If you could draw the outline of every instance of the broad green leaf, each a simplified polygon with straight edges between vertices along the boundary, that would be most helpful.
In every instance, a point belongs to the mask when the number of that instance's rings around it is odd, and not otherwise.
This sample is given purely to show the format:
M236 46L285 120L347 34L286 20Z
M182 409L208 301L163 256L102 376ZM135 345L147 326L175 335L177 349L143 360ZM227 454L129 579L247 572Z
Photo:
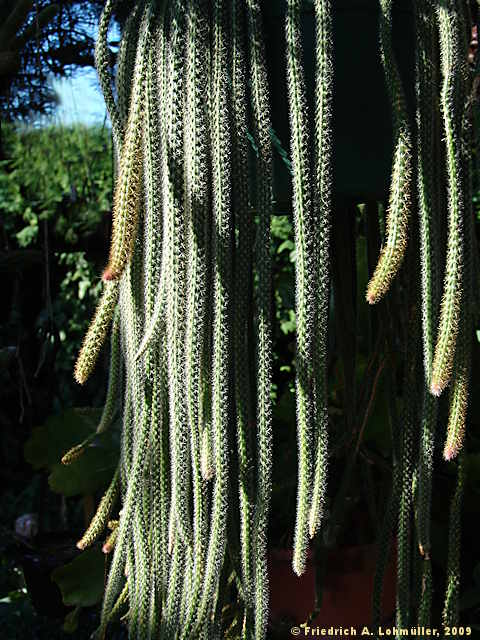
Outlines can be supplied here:
M83 454L68 466L60 463L55 464L49 477L49 484L52 490L68 497L79 495L89 495L107 487L112 477L118 462L119 454L119 445L116 437L116 432L108 431L95 438L91 444L87 446Z
M77 607L69 612L65 617L63 627L63 632L70 634L75 633L78 629L79 619L82 607Z
M35 428L25 446L24 452L26 460L36 469L51 468L60 461L65 452L75 445L80 443L96 429L101 415L101 410L87 408L72 408L60 414L49 417L43 426Z
M68 606L85 607L92 606L100 602L103 594L104 586L104 570L105 556L98 547L94 547L83 552L73 561L53 571L51 577L60 589L64 604Z

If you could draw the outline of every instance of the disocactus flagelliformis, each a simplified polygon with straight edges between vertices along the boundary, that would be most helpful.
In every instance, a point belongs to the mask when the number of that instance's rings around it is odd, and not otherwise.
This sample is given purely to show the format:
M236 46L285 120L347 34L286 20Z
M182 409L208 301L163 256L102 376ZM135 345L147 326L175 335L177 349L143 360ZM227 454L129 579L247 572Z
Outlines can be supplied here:
M109 427L120 396L123 418L121 458L116 474L79 546L85 548L112 526L104 550L112 553L98 637L104 639L109 621L127 611L130 638L217 638L228 546L239 549L233 569L244 610L242 638L265 639L268 620L267 534L272 472L272 264L270 228L272 205L272 134L270 88L261 0L136 0L123 27L114 83L111 78L107 34L115 2L107 0L100 20L95 60L112 126L117 170L110 255L103 277L104 291L74 370L78 383L86 381L111 328L110 380L100 431ZM393 529L397 525L398 553L397 623L411 624L411 516L415 506L418 546L423 561L418 623L428 624L431 616L430 511L438 397L448 387L450 409L443 457L451 461L462 449L466 420L473 322L475 245L471 205L471 120L473 75L467 60L472 11L465 0L412 0L415 35L414 110L409 109L393 43L393 0L378 0L379 53L391 107L394 147L383 244L365 296L369 304L384 303L402 265L419 278L418 299L414 282L409 295L410 322L405 346L404 413L397 440L392 492L381 533L374 591L374 616L379 617L382 579ZM305 569L309 540L324 528L329 448L327 373L332 211L333 105L335 74L332 1L311 0L314 24L314 97L309 109L302 35L302 1L286 0L284 29L295 251L296 381L298 480L293 569L299 576ZM444 624L455 624L458 618L459 517L465 466L460 456L457 489L453 499ZM65 464L81 455L86 441L64 456Z

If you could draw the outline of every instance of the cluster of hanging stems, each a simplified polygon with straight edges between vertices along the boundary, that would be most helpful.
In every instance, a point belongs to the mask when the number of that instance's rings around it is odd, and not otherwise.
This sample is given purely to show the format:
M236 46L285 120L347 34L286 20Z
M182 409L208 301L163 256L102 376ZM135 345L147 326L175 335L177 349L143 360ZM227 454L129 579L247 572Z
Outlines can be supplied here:
M232 570L244 609L242 637L264 639L268 621L267 533L272 471L271 383L272 353L270 219L272 208L272 144L268 79L261 0L139 0L134 3L123 30L114 82L111 78L107 36L115 1L107 0L101 17L96 49L96 65L112 125L116 164L112 238L102 297L76 364L75 377L80 384L89 377L107 335L111 332L110 379L99 432L110 426L120 397L123 422L120 464L79 547L83 550L111 529L103 548L111 557L98 638L105 638L109 622L122 615L128 619L130 638L218 638L225 586ZM472 341L475 250L471 199L471 117L473 76L468 61L472 16L465 0L413 0L416 50L414 115L409 111L392 43L392 0L379 0L380 53L392 109L394 144L391 184L382 248L365 297L373 305L390 291L403 261L411 285L405 295L409 315L404 348L403 414L393 427L393 486L380 536L373 615L379 621L383 578L395 529L398 549L397 624L412 624L412 550L422 562L418 623L430 624L432 591L430 518L433 468L439 397L448 387L449 409L443 458L450 461L460 453L464 439ZM315 42L315 88L313 109L307 109L300 0L287 0L285 30L295 245L298 484L293 569L299 575L305 571L309 541L324 527L328 450L327 332L330 294L330 261L333 56L331 0L314 0ZM457 487L452 501L444 624L458 623L460 512L465 463L459 455ZM67 465L85 450L88 440L65 454Z

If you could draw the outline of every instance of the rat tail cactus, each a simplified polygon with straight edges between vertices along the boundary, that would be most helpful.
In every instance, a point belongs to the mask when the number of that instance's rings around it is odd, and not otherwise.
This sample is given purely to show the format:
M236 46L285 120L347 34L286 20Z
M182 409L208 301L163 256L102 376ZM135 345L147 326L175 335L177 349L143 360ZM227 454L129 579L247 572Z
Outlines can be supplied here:
M95 61L112 127L116 169L110 254L103 276L103 292L73 372L80 385L87 381L111 330L110 371L104 411L96 433L66 453L62 462L72 465L121 412L121 449L118 469L79 545L82 550L102 537L109 564L97 640L108 637L109 623L123 616L130 638L195 640L219 638L227 588L237 597L242 639L266 640L269 619L268 540L273 459L273 270L270 226L274 199L273 161L276 148L291 170L296 320L295 382L298 467L296 517L293 541L293 572L305 573L311 537L317 536L326 549L340 508L328 509L327 478L335 469L329 429L330 301L334 193L335 71L336 4L328 0L312 0L310 9L299 0L284 0L286 102L289 117L290 158L272 127L271 82L265 23L270 11L265 0L136 0L130 3L112 76L107 38L116 3L106 0L99 24ZM393 0L378 0L379 50L392 118L393 158L382 248L370 244L371 276L365 296L383 325L366 377L382 349L386 351L364 411L367 421L383 366L392 367L402 338L402 383L394 370L388 373L393 465L391 493L380 532L373 607L374 620L380 624L382 587L394 535L398 542L397 624L430 624L432 613L431 510L435 447L441 419L438 396L450 385L444 456L458 466L458 479L452 502L444 621L456 625L458 614L461 498L465 481L465 446L473 325L475 245L471 199L471 110L473 81L467 58L471 14L465 0L414 0L415 61L413 110L394 42L396 10ZM314 22L314 50L305 47L305 19L310 14ZM347 469L352 473L363 433L362 427ZM307 61L314 64L313 97L309 91ZM399 319L392 315L390 301L398 303Z

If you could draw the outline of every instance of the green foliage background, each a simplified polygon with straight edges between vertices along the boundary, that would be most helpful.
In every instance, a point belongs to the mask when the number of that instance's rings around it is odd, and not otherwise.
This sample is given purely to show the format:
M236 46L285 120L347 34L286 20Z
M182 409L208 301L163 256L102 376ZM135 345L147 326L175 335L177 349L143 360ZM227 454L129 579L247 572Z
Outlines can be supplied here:
M74 383L72 373L75 358L100 291L100 273L106 256L112 186L112 150L109 130L101 127L55 126L38 128L2 126L2 157L0 161L0 265L3 299L0 314L0 383L2 400L0 414L0 457L3 491L0 521L0 551L2 559L0 573L0 618L5 638L21 637L64 638L60 623L37 617L26 595L18 561L12 554L12 534L15 518L24 513L39 512L43 529L47 531L81 530L84 524L79 498L60 498L54 482L58 477L63 490L70 484L65 496L86 493L78 485L83 483L91 494L103 488L111 473L110 464L105 464L105 453L115 460L118 453L118 438L93 448L80 468L73 467L66 477L59 458L65 449L79 442L78 420L70 406L101 406L106 386L106 365L101 362L98 373L84 391ZM33 469L24 459L24 444L33 433L30 453L40 441L56 458L54 464L34 464ZM98 468L102 462L103 472L95 473L87 464L92 457ZM53 423L60 442L44 430ZM74 615L68 623L76 628L78 621ZM97 425L92 419L87 429L90 433ZM53 416L43 429L37 429L49 416ZM37 450L32 456L37 462L41 457ZM45 470L51 473L50 485ZM92 624L82 620L92 631Z
M9 127L2 132L5 158L0 165L0 208L2 212L3 268L16 279L20 271L28 268L28 259L41 266L43 273L43 302L34 321L35 333L47 353L56 343L58 351L53 370L57 378L56 408L76 401L71 375L74 360L82 339L86 321L98 298L100 287L99 271L105 249L104 238L108 232L112 185L112 151L109 131L100 127L92 128L77 125L72 127L17 128ZM13 303L5 326L6 338L13 345L21 316ZM48 252L48 273L45 257ZM45 290L48 278L50 291Z

